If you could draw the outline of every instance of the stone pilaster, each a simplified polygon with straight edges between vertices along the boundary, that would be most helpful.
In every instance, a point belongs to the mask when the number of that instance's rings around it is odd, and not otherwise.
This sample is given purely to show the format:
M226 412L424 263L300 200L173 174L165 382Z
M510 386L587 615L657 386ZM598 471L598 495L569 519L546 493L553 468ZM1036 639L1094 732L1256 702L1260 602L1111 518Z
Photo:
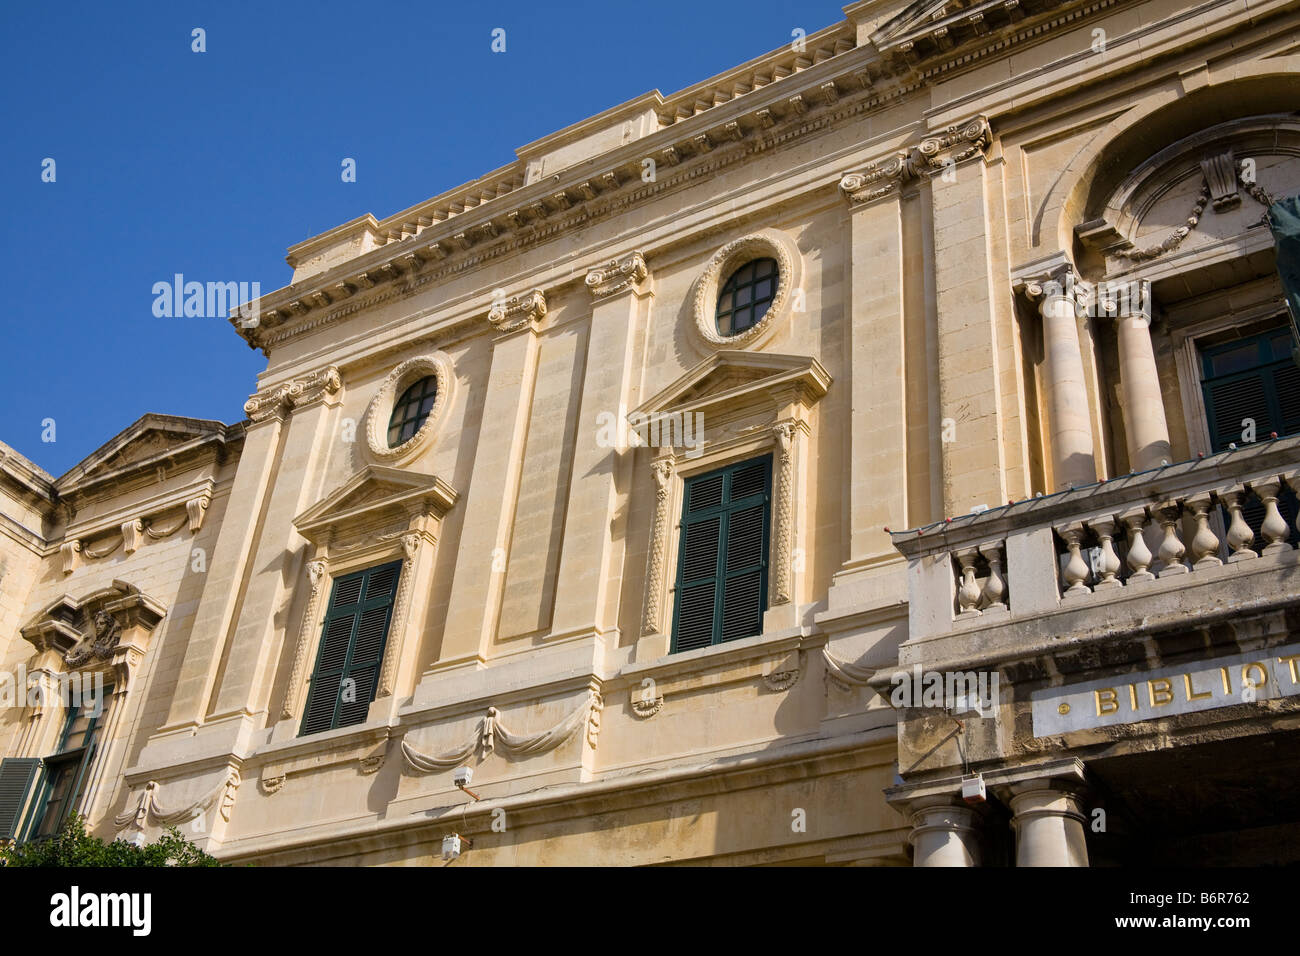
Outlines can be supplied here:
M502 333L493 341L491 362L469 489L467 496L438 668L486 660L498 623L516 497L518 492L538 361L538 329L547 309L546 297L539 289L494 305L487 320Z
M601 633L616 625L608 589L621 578L624 549L621 536L611 533L621 489L629 488L632 456L618 447L603 447L597 440L601 415L613 415L623 424L630 404L635 337L645 303L653 295L646 263L641 253L634 252L588 272L585 282L593 297L591 323L566 514L565 540L557 580L553 634L560 637L583 632Z

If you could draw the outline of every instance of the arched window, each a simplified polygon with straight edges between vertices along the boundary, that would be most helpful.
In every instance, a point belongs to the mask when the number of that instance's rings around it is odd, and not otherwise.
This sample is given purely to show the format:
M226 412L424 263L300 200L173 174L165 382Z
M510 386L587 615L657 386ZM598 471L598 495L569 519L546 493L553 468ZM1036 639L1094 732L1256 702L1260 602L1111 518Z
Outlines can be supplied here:
M727 280L718 297L716 316L718 334L725 336L736 335L756 325L766 314L775 295L778 283L778 265L774 258L760 258L747 263L736 270Z
M389 447L396 448L403 444L416 434L427 419L436 401L437 393L437 376L426 376L408 387L401 395L395 404L391 416L387 435Z

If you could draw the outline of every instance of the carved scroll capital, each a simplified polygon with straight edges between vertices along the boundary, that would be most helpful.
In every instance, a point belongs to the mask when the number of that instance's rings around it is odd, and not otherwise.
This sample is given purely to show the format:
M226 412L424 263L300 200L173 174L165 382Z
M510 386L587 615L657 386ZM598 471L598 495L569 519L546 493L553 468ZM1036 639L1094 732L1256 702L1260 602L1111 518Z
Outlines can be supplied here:
M649 272L644 256L639 252L633 252L628 255L611 261L588 272L584 282L595 298L602 298L616 295L629 291L634 291L648 278Z
M500 332L510 332L528 326L535 326L547 313L548 306L543 291L539 289L534 289L526 293L495 302L487 316L489 322Z

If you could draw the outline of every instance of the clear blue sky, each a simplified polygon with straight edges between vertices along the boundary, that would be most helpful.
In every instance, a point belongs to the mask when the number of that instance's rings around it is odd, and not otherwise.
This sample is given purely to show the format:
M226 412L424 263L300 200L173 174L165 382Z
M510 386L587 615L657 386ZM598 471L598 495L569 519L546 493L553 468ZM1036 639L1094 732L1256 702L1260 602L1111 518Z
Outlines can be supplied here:
M513 161L515 148L654 88L668 94L789 42L794 27L812 33L842 19L841 2L789 4L788 0L611 2L597 4L388 2L26 3L4 2L0 175L8 281L0 356L0 438L57 477L147 411L236 422L265 362L221 319L154 318L152 285L178 273L202 281L259 281L265 294L289 283L286 247L370 211L379 219ZM340 181L342 158L357 159L357 183ZM206 30L206 53L191 52L194 27ZM506 29L506 53L491 52L492 32ZM41 182L42 161L54 158L56 182ZM55 442L42 442L43 419L55 419Z

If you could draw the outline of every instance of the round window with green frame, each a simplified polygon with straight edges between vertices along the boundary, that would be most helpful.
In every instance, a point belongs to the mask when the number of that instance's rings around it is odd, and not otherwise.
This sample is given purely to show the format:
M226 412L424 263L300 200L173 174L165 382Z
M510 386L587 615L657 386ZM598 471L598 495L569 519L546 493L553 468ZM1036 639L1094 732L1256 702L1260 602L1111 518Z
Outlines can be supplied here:
M802 257L793 238L776 229L763 229L728 242L712 256L695 285L692 326L701 344L708 348L736 349L755 346L769 338L794 312L803 310L802 275Z
M449 358L441 352L405 360L386 377L368 406L366 431L368 448L374 458L384 461L407 457L421 447L448 403L453 380Z

